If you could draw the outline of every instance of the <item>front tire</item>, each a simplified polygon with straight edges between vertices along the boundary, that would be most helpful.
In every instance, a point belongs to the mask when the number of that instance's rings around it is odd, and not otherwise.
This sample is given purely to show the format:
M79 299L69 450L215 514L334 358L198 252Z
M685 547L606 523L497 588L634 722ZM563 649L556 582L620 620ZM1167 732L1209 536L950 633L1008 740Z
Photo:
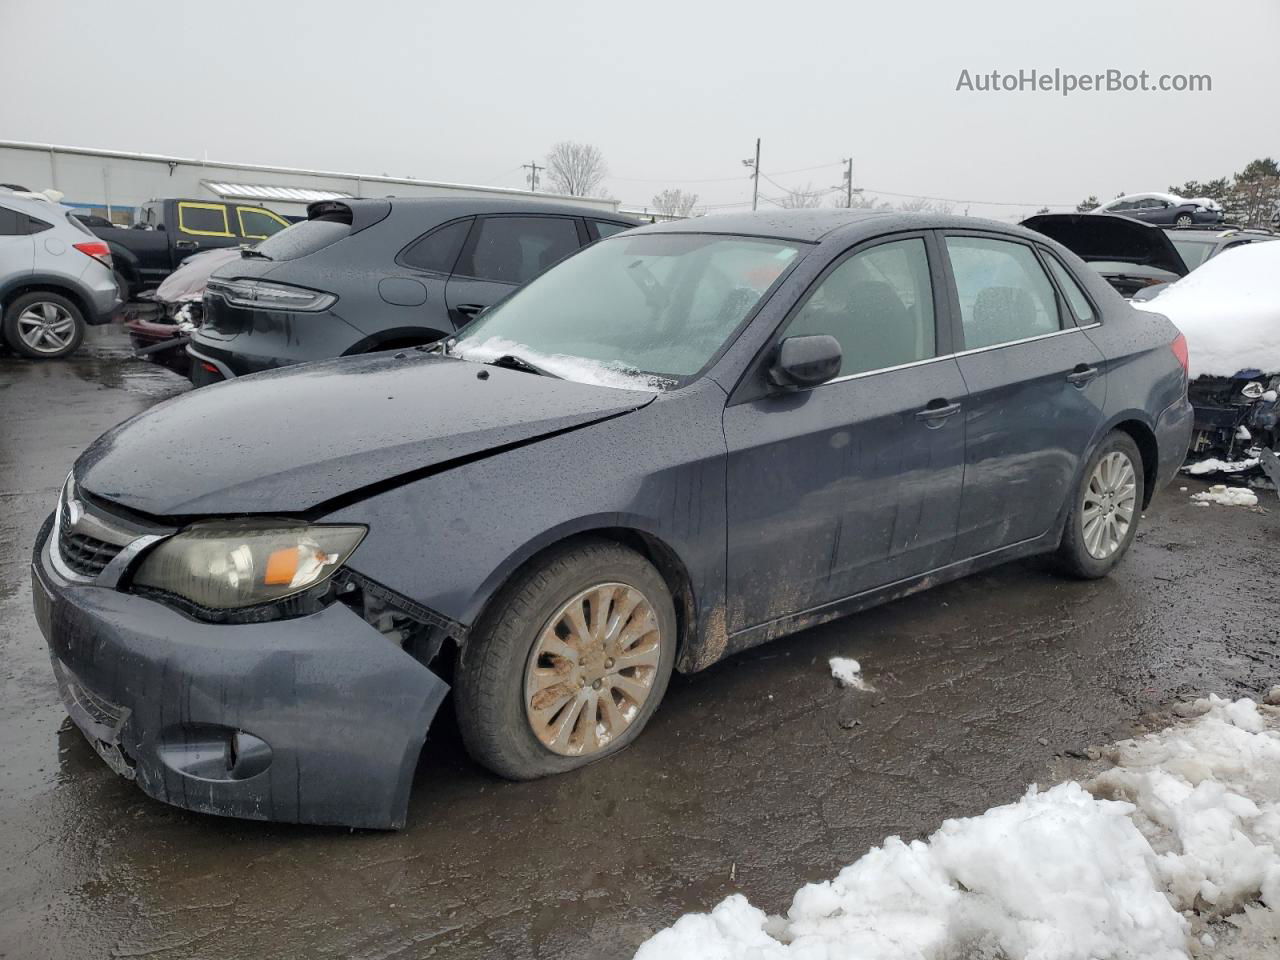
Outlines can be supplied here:
M1178 216L1175 220L1175 226L1182 228L1193 226L1193 219L1189 214L1184 214Z
M1096 579L1107 575L1118 563L1133 542L1141 514L1144 478L1142 457L1134 440L1123 431L1111 431L1096 448L1086 464L1076 491L1058 552L1059 563L1068 574L1083 579Z
M634 741L662 700L675 661L677 624L670 592L658 571L638 553L610 541L590 540L560 546L521 573L499 593L462 649L455 679L455 705L462 737L473 759L500 775L517 781L569 771L615 753Z
M2 324L3 336L11 348L21 355L35 359L53 359L67 356L78 348L84 337L85 323L80 309L69 299L61 295L44 291L35 291L15 298L4 311Z

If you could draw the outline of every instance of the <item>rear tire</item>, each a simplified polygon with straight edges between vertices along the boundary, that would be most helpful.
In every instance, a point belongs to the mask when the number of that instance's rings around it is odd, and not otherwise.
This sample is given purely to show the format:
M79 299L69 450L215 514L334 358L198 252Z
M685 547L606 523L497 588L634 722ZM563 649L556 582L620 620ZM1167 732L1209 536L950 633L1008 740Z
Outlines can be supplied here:
M1175 220L1175 226L1178 227L1183 228L1192 226L1194 222L1192 217L1186 213L1178 216Z
M67 297L47 291L35 291L15 298L4 311L1 327L6 342L17 354L34 359L55 359L69 355L81 345L85 331L85 323L80 309Z
M1135 442L1126 432L1116 430L1108 434L1093 452L1081 474L1057 554L1058 565L1066 574L1083 579L1096 579L1107 575L1123 557L1133 542L1141 514L1144 491L1144 473L1142 456Z
M461 650L455 676L455 708L462 738L473 758L497 774L513 780L527 780L572 770L616 753L635 740L660 703L674 665L678 626L669 590L659 572L640 554L607 540L585 540L558 547L520 573L496 597ZM575 616L586 630L577 633L568 626Z

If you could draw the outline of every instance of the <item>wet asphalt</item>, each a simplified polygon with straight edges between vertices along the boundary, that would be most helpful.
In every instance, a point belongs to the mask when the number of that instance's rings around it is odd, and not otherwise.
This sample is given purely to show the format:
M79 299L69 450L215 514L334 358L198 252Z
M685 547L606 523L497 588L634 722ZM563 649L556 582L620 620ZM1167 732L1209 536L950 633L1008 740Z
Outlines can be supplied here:
M1280 679L1279 500L1266 493L1260 509L1192 506L1180 480L1156 498L1127 561L1105 582L1063 581L1036 562L1012 564L734 657L696 676L677 676L646 734L624 754L567 776L522 785L500 781L469 762L445 707L421 755L407 829L394 835L228 821L167 808L108 771L64 715L30 606L29 547L77 453L106 428L187 388L178 376L132 357L119 329L95 330L77 357L38 364L0 354L0 957L7 958L541 958L627 957L648 934L735 891L776 913L801 883L828 878L887 835L924 836L949 817L969 815L1017 797L1028 782L1047 782L1072 754L1132 733L1145 717L1192 693L1255 694ZM825 660L834 655L858 657L875 692L841 691L830 677Z

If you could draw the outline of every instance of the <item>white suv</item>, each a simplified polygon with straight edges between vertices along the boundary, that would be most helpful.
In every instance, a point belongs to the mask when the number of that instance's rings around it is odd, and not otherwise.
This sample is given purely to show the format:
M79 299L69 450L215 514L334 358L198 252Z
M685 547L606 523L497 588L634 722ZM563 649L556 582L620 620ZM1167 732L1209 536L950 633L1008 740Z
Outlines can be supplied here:
M122 302L107 245L71 216L69 207L0 189L0 330L6 343L19 354L33 358L56 358L72 353L82 341L86 324L108 323Z

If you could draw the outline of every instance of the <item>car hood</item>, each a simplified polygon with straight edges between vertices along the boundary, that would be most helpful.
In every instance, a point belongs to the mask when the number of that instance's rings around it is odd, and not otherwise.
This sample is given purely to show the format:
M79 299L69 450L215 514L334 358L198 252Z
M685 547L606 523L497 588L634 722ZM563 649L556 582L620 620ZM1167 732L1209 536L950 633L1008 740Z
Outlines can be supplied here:
M156 517L309 512L357 499L386 487L639 409L653 400L655 394L578 383L409 350L295 366L207 387L159 405L102 435L81 457L74 468L77 481L86 492Z
M1127 217L1109 214L1089 213L1075 214L1044 214L1033 216L1021 222L1022 226L1041 233L1060 243L1087 262L1114 261L1155 267L1183 277L1190 271L1162 228Z

